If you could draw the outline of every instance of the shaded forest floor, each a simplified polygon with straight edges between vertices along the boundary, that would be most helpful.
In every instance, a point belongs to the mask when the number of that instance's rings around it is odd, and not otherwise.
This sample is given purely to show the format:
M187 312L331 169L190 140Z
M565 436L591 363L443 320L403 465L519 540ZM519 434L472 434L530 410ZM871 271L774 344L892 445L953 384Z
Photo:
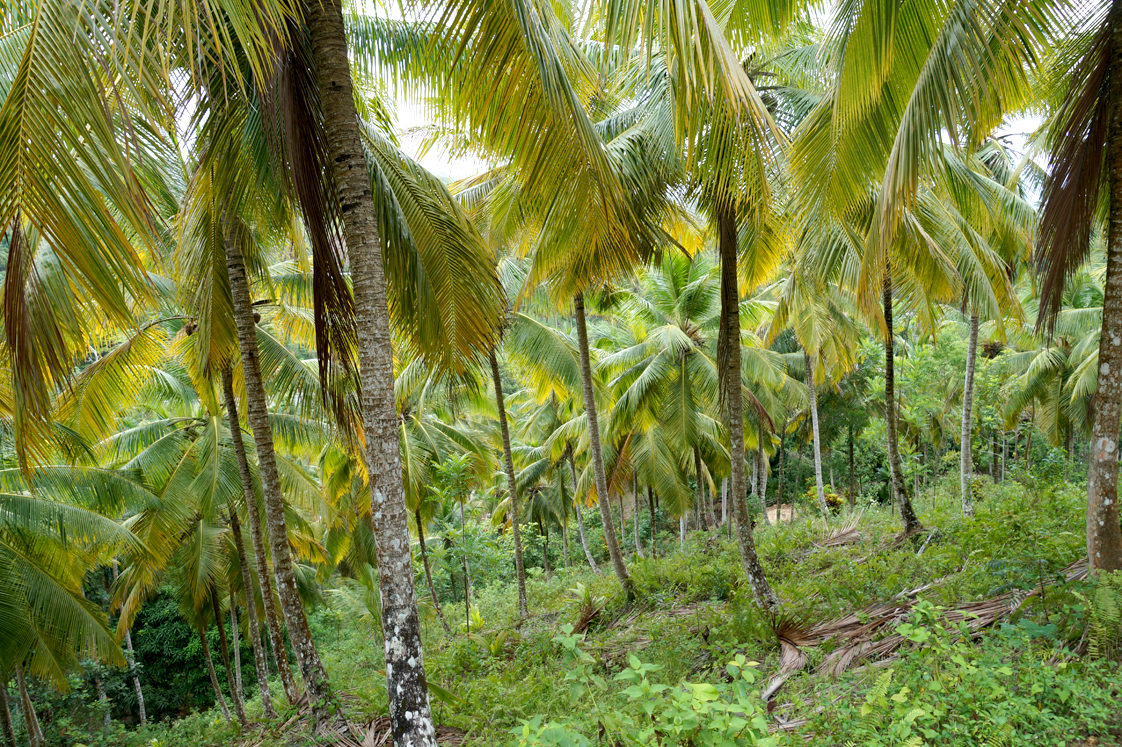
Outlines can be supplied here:
M643 743L613 719L631 706L616 699L627 684L613 678L639 662L657 667L644 676L664 684L729 682L727 664L739 654L756 665L755 691L777 688L761 713L777 744L909 744L1118 744L1118 698L1122 685L1116 665L1085 654L1110 644L1090 623L1097 600L1110 593L1087 582L1064 580L1083 553L1083 489L1075 485L1036 489L1011 482L987 486L975 518L962 519L950 491L916 501L928 533L914 542L894 543L898 521L883 508L869 507L858 514L757 528L759 554L785 606L780 617L764 615L752 605L734 542L718 534L690 535L685 552L629 561L639 594L628 606L614 578L579 567L530 578L530 617L519 623L513 587L502 584L478 591L471 634L463 631L463 607L444 609L456 633L447 637L430 613L425 620L426 665L431 681L447 692L432 701L437 722L447 727L442 743L476 745L516 744L524 723L557 725L556 734L584 735L592 745L603 728L618 743ZM380 639L373 624L322 611L312 617L334 686L342 693L349 720L364 729L344 739L310 736L293 712L243 741L252 745L382 744L386 701ZM159 747L231 743L234 736L212 718L211 726L178 724L162 736ZM843 668L835 666L852 640L841 635L811 644L800 638L815 626L851 615L849 630L864 628L864 647ZM586 635L579 644L591 663L581 670L556 639L567 624ZM973 604L970 610L999 610L990 619L969 611L957 617L949 611ZM546 735L533 744L562 744ZM584 670L584 680L565 675Z

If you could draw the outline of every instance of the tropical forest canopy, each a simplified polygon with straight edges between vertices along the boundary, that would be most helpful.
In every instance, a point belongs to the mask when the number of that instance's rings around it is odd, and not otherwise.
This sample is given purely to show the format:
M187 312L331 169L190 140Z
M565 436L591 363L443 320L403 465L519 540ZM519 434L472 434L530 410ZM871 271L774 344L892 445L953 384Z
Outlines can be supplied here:
M0 64L0 741L15 745L437 745L1075 744L1117 737L1122 575L1117 469L1122 408L1122 110L1122 14L1112 3L872 0L845 3L411 0L398 6L276 0L104 1L27 0L3 5ZM451 183L425 169L402 143L414 139L480 169ZM400 105L425 113L420 131L401 131Z

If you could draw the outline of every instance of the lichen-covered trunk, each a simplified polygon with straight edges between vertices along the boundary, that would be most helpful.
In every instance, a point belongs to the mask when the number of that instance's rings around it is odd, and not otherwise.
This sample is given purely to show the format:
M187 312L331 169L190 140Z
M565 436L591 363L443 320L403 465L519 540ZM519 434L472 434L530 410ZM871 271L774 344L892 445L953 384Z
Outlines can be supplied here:
M632 597L634 588L622 557L612 518L606 476L603 461L591 366L587 327L583 293L577 293L574 299L577 326L581 376L584 401L590 437L590 453L605 539L611 563L615 574L623 586L628 597Z
M1118 472L1120 425L1122 418L1122 3L1114 0L1109 16L1112 41L1109 75L1110 85L1110 117L1106 161L1109 189L1109 218L1107 242L1107 261L1099 351L1098 387L1094 396L1094 413L1089 451L1089 474L1087 520L1087 550L1091 572L1122 570L1122 534L1119 523L1118 496Z
M231 528L239 561L239 568L246 600L246 617L250 640L254 656L254 661L258 687L266 717L272 719L276 717L268 684L268 670L267 661L261 637L254 595L253 584L239 519L236 510L231 509Z
M271 582L265 555L264 541L261 535L256 496L245 448L234 390L232 372L228 367L222 371L222 385L230 432L246 505L247 520L250 524L258 575L266 617L272 614L275 626L274 653L289 702L295 702L296 693L273 603ZM266 716L271 719L276 717L268 685L268 668L259 630L252 578L236 508L231 506L229 511L230 525L239 559L240 570L247 603L247 616L253 647L258 683ZM271 636L274 629L270 626Z
M770 525L770 519L768 515L767 490L769 465L764 447L762 438L757 454L758 476L757 482L761 509L765 525ZM777 524L779 518L777 513Z
M507 475L514 554L519 611L521 617L528 616L524 560L519 523L520 515L510 436L500 373L495 351L491 349L489 356L492 378L503 445L505 471Z
M224 717L227 721L232 723L231 716L223 694L221 690L214 665L211 651L205 634L202 629L197 629L197 632L208 671L210 682L215 695L216 701Z
M382 608L387 686L392 733L395 747L435 747L436 740L429 699L415 589L394 394L393 354L381 240L354 96L342 10L335 0L306 3L306 12L324 122L327 155L334 171L337 203L350 263L356 321L362 414Z
M587 561L595 573L600 574L601 572L590 550L587 539L583 517L583 507L578 497L578 483L576 467L571 444L566 446L566 457L569 463L574 499L574 504L578 521L578 533Z
M758 448L753 455L753 469L750 481L751 489L761 507L763 524L770 527L770 520L767 513L766 506L766 500L764 494L760 489L761 481L760 477L761 465L760 451Z
M31 747L41 747L46 742L28 689L22 664L16 664L15 670L24 721Z
M238 722L242 729L248 728L248 721L245 714L243 703L238 690L234 671L232 666L228 640L226 633L225 626L216 589L211 587L211 604L216 626L219 634L220 652L226 673L227 684Z
M444 616L443 611L436 594L430 564L427 553L424 525L420 509L416 509L415 518L423 567L435 612L445 632L450 634L451 630Z
M893 305L891 270L886 270L884 281L883 299L886 330L885 345L885 384L886 418L889 458L893 492L900 509L904 532L910 534L919 531L922 527L913 508L900 456L897 429L897 413L895 399Z
M809 352L804 349L804 357L807 375L807 382L809 394L809 404L811 412L813 453L814 461L817 500L821 514L825 517L829 515L829 510L825 500L823 479L819 424L817 405L817 397L815 381L816 375L816 358L811 356Z
M7 747L17 747L16 737L11 714L11 710L8 695L9 682L6 674L4 679L0 680L0 725Z
M974 384L979 325L979 315L973 312L970 317L967 353L964 384L960 448L960 486L963 515L972 516L974 512L971 485L973 473L972 450L972 416L974 393Z
M633 476L632 486L633 506L633 515L632 519L633 539L637 554L639 558L644 558L645 555L640 538L639 525L639 488L637 476Z
M848 424L847 439L848 461L849 504L851 509L855 507L856 501L854 458L854 432L852 424Z
M277 465L265 390L261 374L253 309L243 257L239 246L233 241L226 241L226 255L233 310L237 329L247 396L247 415L255 442L273 564L273 571L279 594L281 610L307 691L308 699L316 725L327 718L332 696L326 672L317 651L297 587L289 542L282 489ZM283 644L276 654L278 661L285 655Z
M136 666L134 649L130 629L126 629L124 639L126 646L126 658L128 669L132 679L137 700L139 722L141 726L145 726L147 722L146 710L143 691ZM115 559L111 565L113 582L116 583L118 578L118 564Z
M737 270L737 230L735 213L731 206L718 212L718 239L721 263L721 321L719 347L720 351L718 368L724 403L723 411L730 437L730 488L736 519L737 540L743 567L757 604L764 609L779 607L779 600L766 579L755 548L750 517L747 510L746 497L743 396L741 366L738 275Z

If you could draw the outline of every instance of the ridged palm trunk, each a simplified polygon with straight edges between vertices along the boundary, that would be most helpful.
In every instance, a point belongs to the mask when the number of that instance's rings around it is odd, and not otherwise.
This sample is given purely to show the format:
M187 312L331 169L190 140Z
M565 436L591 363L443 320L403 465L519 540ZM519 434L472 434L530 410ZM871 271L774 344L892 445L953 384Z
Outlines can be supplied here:
M269 573L264 555L264 545L259 526L256 495L244 445L231 371L227 368L222 371L222 385L230 432L246 503L247 516L255 549L258 577L266 617L272 614L275 625L274 653L289 702L296 702L296 693L283 644L279 623L276 619ZM260 635L251 574L237 511L230 507L230 525L238 555L241 575L247 603L247 617L253 648L258 683L266 716L271 719L276 717L269 690L267 661ZM273 626L269 633L273 636Z
M226 672L227 684L231 699L234 705L234 710L242 729L248 728L248 722L244 709L244 705L238 688L234 669L231 664L231 659L228 640L217 591L212 586L211 593L211 605L219 635L220 647L220 652Z
M46 742L32 701L29 693L23 668L21 664L16 664L15 669L18 688L25 725L31 747L40 747Z
M520 517L515 473L513 463L511 444L501 379L498 363L493 349L489 356L504 452L504 463L508 484L514 553L519 611L521 617L528 616L524 563L519 522Z
M977 313L972 313L970 319L963 398L962 422L960 446L960 485L963 514L971 517L974 512L971 485L973 473L972 450L972 416L974 393L974 386L979 320Z
M818 412L815 380L816 376L816 359L809 354L804 348L804 357L807 375L807 381L812 423L812 437L817 499L820 511L823 517L827 517L829 512L824 493Z
M9 747L17 747L16 737L13 724L8 694L9 683L7 673L0 681L0 727L4 736L5 744Z
M890 270L885 273L883 293L884 316L886 325L885 350L885 383L886 417L890 469L895 496L899 506L905 535L919 531L922 527L913 508L902 466L899 450L897 427L897 413L895 399L893 305L893 289Z
M137 701L139 722L141 726L145 726L147 722L146 710L143 691L136 666L134 649L131 636L131 630L126 628L124 638L126 646L126 659L133 683ZM116 583L118 578L118 565L116 559L112 563L112 574L113 582Z
M590 437L590 448L595 482L606 544L613 569L629 597L633 594L634 588L622 557L612 519L605 471L603 462L597 413L590 361L590 354L583 293L577 293L574 299L577 326L581 376L585 407Z
M235 681L238 697L244 700L244 693L241 667L240 644L240 631L237 610L236 593L232 583L229 590L229 600L230 622L232 656L234 664Z
M763 493L760 489L760 476L761 466L759 449L753 455L753 468L750 480L750 485L752 493L758 501L762 511L762 521L765 526L770 526L770 520L767 514L766 507L766 501Z
M591 552L588 544L583 516L583 507L578 499L578 482L575 461L572 451L572 445L568 444L566 448L566 457L569 464L576 511L578 522L578 531L580 540L587 560L590 566L595 573L600 574L601 572Z
M1122 570L1122 534L1119 523L1118 496L1118 466L1122 412L1122 4L1115 0L1109 16L1112 41L1109 75L1110 95L1110 117L1107 150L1107 163L1110 204L1107 244L1107 264L1104 288L1103 315L1099 347L1099 371L1089 452L1089 476L1087 522L1087 549L1091 572Z
M232 722L231 716L224 696L220 687L214 664L210 647L204 631L197 628L197 632L208 671L209 677L216 700L224 717L228 722Z
M324 120L327 155L334 171L338 205L350 263L358 337L362 411L382 607L387 686L392 733L395 747L435 747L436 741L430 707L415 589L407 511L402 476L396 409L393 396L394 379L391 336L381 244L350 72L346 37L341 6L333 0L308 2L305 7Z
M265 391L261 375L253 307L241 250L234 241L227 241L225 247L233 310L238 334L247 398L247 414L256 447L274 574L279 594L281 610L305 685L314 720L317 725L327 717L332 697L326 673L313 640L296 583L288 536L282 490L277 466ZM282 641L274 652L279 663L286 654Z
M420 509L416 509L415 518L423 567L435 612L445 632L450 634L451 630L445 618L443 611L436 594L429 560L427 552L424 524Z
M718 211L718 239L721 264L721 314L719 375L721 379L726 425L729 431L731 463L730 488L736 519L737 542L746 576L758 605L766 609L779 607L779 600L767 581L757 555L752 532L751 520L747 510L746 495L743 396L741 380L741 363L738 278L737 267L737 230L735 214L731 206Z

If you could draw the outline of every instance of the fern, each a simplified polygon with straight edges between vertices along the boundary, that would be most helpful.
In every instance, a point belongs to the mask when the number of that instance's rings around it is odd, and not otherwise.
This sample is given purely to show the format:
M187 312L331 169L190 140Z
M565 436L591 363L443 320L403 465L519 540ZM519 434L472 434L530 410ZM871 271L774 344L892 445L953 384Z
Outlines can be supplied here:
M1092 657L1117 661L1122 660L1122 571L1110 573L1100 573L1096 579L1096 585L1089 598L1084 597L1089 609L1088 630L1088 652Z

